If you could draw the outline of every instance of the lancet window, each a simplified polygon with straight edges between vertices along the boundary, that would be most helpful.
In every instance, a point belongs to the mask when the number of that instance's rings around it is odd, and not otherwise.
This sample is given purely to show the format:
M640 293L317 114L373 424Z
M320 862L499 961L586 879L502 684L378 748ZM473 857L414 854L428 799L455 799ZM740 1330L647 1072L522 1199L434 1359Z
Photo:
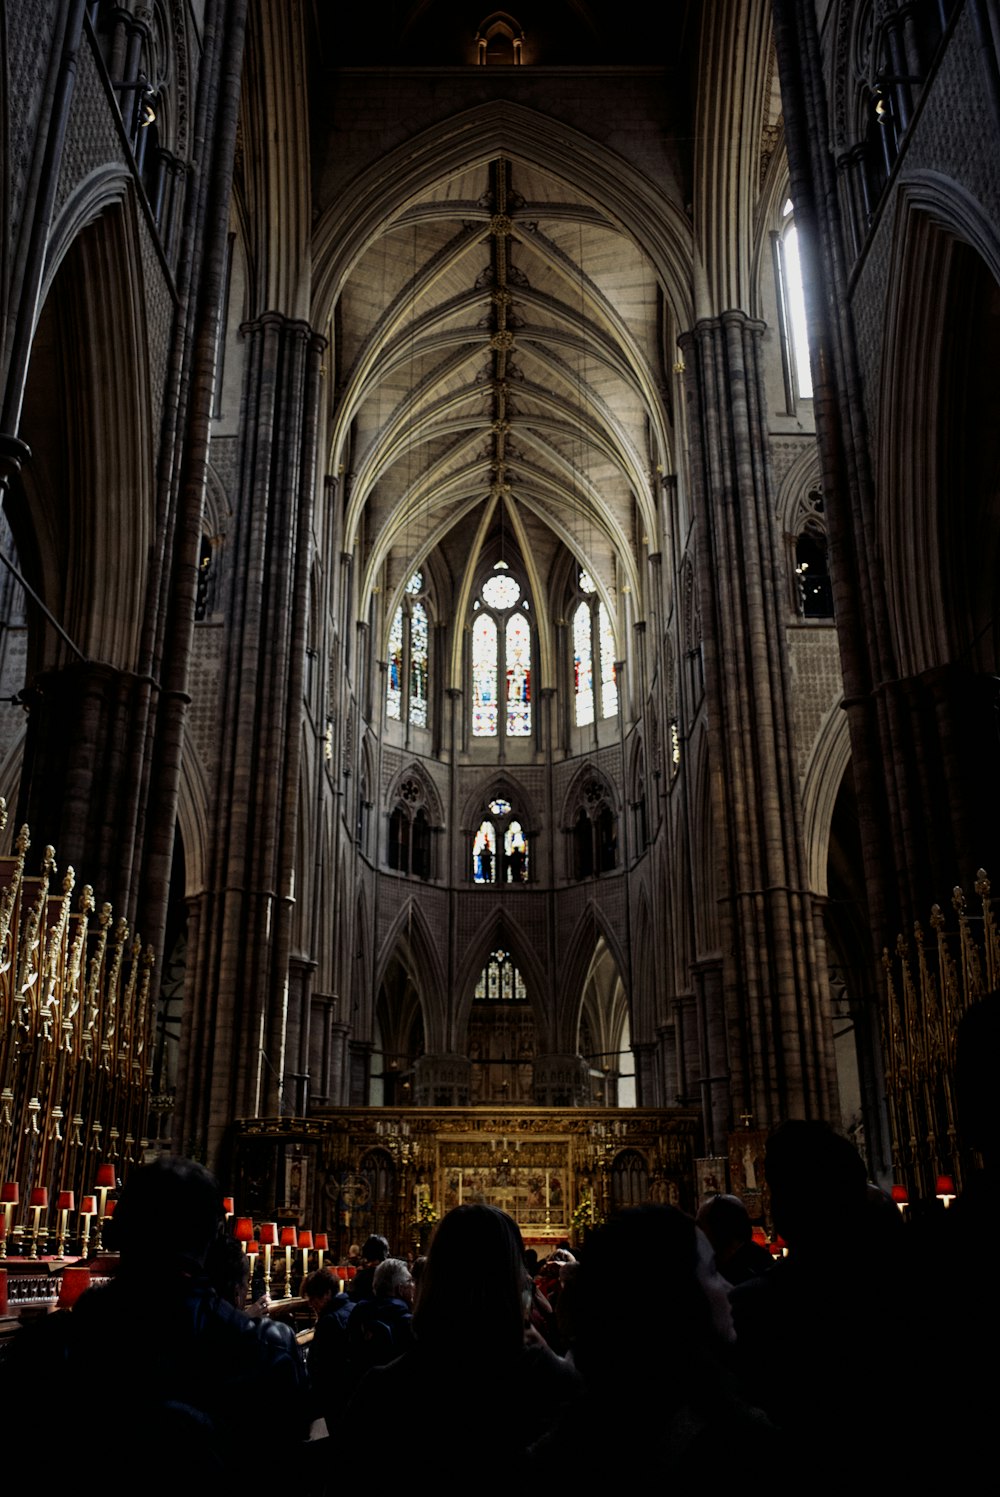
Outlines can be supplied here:
M511 803L502 797L496 797L488 803L485 816L474 834L472 848L472 882L483 885L499 883L523 883L529 880L529 842L521 821L514 812Z
M386 713L389 720L405 722L414 727L426 727L428 723L429 623L423 574L417 570L407 582L402 602L394 614L389 633L388 644Z
M578 581L579 592L583 595L572 614L573 676L576 726L583 726L593 723L597 714L602 718L616 716L618 708L614 633L609 612L597 595L596 585L587 571L580 570Z
M500 561L485 582L473 605L472 644L472 736L478 738L498 737L502 731L507 738L526 737L531 734L532 634L528 614L530 605L519 582L511 575L506 563Z

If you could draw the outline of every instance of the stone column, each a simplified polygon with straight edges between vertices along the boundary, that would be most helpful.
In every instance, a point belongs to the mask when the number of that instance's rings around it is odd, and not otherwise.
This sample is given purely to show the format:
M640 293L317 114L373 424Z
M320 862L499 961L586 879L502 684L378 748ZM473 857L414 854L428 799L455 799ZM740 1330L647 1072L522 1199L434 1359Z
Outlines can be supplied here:
M783 574L775 525L760 348L764 325L735 310L700 322L680 340L685 355L693 511L698 517L697 547L713 799L723 844L721 876L722 992L702 995L714 1012L703 1011L711 1076L712 1037L719 1022L725 1026L731 1114L750 1112L760 1127L789 1116L828 1116L836 1102L825 988L818 980L792 748L790 688L782 608ZM722 1127L713 1104L713 1133Z
M290 937L299 806L299 786L316 458L316 421L323 340L304 323L271 312L243 328L247 343L247 379L243 409L244 463L238 490L225 658L219 707L220 767L215 793L214 844L197 965L193 1003L186 1029L185 1134L204 1139L209 1159L215 1156L227 1118L275 1114L278 1110L280 1081L288 1066Z

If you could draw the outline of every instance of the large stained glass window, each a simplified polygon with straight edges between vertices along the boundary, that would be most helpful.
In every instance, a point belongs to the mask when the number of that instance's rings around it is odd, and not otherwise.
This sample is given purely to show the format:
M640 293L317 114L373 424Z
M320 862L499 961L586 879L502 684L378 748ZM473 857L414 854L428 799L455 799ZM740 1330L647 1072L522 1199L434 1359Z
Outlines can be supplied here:
M498 883L519 884L529 882L529 838L510 801L498 794L484 804L484 817L472 841L472 877L474 882L481 885Z
M504 833L504 857L505 881L509 883L528 882L528 843L519 821L511 820Z
M497 737L502 730L509 737L528 737L531 732L531 626L526 614L528 603L517 580L508 574L505 564L500 563L484 583L479 597L473 602L472 647L472 733L474 737Z
M579 591L585 595L572 613L573 661L573 683L575 702L575 720L578 727L594 723L599 701L601 718L617 715L618 699L615 659L615 639L610 615L604 603L598 600L596 585L588 573L581 570L578 581ZM595 660L599 663L599 697L595 690Z
M406 721L412 726L424 727L428 725L429 631L428 611L422 599L424 592L424 577L419 569L410 578L405 587L403 602L395 612L388 637L387 662L386 715L389 720Z

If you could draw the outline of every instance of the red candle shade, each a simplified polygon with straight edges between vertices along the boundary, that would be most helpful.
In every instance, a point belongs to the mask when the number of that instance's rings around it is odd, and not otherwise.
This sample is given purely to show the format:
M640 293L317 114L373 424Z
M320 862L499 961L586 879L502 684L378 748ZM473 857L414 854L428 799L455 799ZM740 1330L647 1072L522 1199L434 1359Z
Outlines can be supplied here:
M15 1205L19 1204L19 1184L15 1181L6 1181L0 1187L0 1204L4 1204Z
M85 1266L68 1266L62 1273L57 1304L59 1308L69 1308L90 1287L91 1277L90 1269Z
M235 1223L234 1236L237 1241L245 1243L249 1242L253 1237L253 1223L251 1218L243 1217L238 1217Z
M283 1227L280 1234L279 1246L283 1248L296 1246L296 1232L294 1228L290 1227Z
M57 1209L61 1211L71 1211L75 1210L75 1196L73 1191L69 1190L64 1190L59 1192L57 1203Z
M908 1204L908 1192L905 1186L897 1184L891 1187L891 1197L894 1203L898 1206Z
M97 1208L95 1195L83 1195L81 1203L81 1214L87 1216L96 1214Z
M47 1187L39 1186L31 1189L29 1203L30 1207L35 1208L44 1209L48 1207L48 1192Z
M252 1239L246 1243L246 1251L247 1255L252 1257L258 1255L260 1250L260 1243L257 1241Z
M224 1213L228 1216L234 1214L234 1198L231 1196L225 1196L223 1199L223 1207Z
M260 1224L259 1233L259 1241L262 1246L273 1246L277 1244L278 1238L278 1233L277 1224L273 1222L265 1222Z
M954 1195L954 1185L953 1178L948 1175L938 1175L936 1183L936 1194L939 1196Z
M313 1234L311 1230L300 1230L298 1234L298 1240L297 1244L299 1249L313 1249Z
M767 1239L765 1230L761 1227L755 1227L752 1231L752 1239L755 1244L763 1247L767 1247Z
M116 1208L117 1202L114 1200L109 1200L106 1205L106 1216L109 1218L113 1216Z
M325 1252L329 1251L328 1233L317 1233L315 1236L314 1245L317 1250Z

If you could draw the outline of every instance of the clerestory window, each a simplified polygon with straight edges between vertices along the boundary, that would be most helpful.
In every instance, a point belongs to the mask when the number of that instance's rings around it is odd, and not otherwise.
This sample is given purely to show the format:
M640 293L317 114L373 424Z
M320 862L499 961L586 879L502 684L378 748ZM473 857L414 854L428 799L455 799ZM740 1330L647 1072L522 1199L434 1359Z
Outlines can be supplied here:
M593 723L597 714L602 718L616 716L618 708L614 634L610 616L605 604L599 600L595 583L587 572L581 570L578 579L579 592L583 595L572 613L573 665L573 679L576 726L582 726Z
M495 797L486 807L487 814L474 834L472 849L472 881L481 885L500 883L525 883L529 877L529 842L520 820L515 813L510 802L501 797Z
M526 737L531 733L532 644L529 603L519 582L511 575L506 563L500 561L485 581L473 605L472 640L472 735L477 738L498 737L501 732L509 738Z
M389 720L405 722L414 727L426 727L428 723L429 623L423 574L417 570L406 584L403 601L395 612L389 634L388 645L386 713Z

